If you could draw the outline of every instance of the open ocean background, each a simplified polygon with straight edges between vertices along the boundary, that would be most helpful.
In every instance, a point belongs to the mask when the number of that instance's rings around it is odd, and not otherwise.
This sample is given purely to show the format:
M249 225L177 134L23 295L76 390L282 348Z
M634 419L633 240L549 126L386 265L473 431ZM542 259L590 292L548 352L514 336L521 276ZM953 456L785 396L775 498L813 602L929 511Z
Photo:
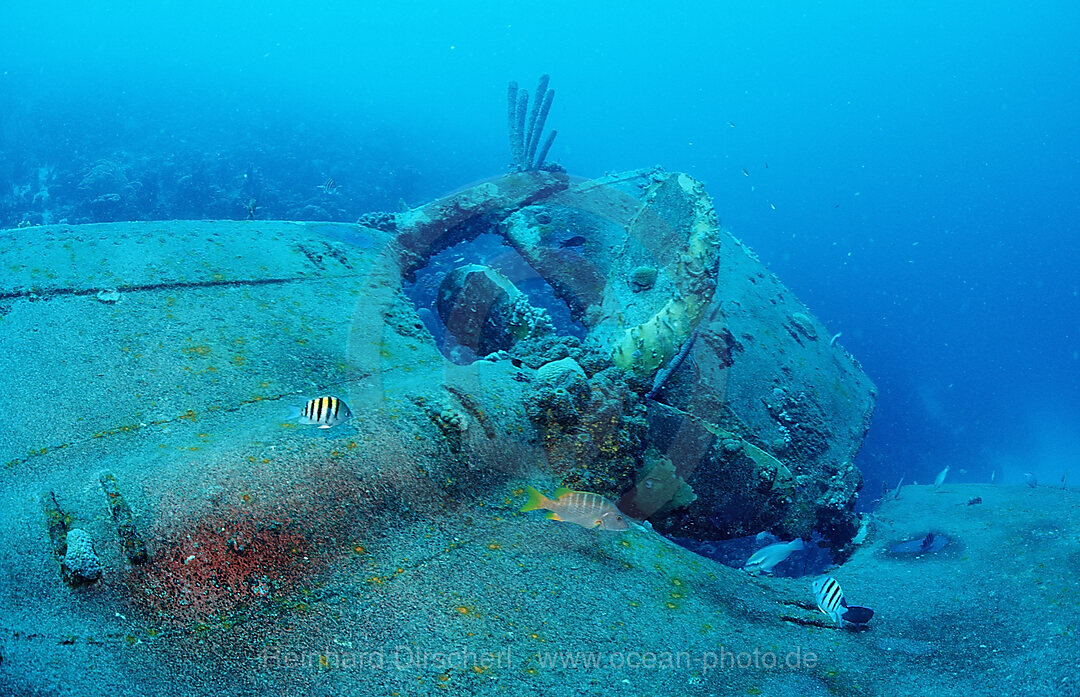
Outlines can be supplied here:
M260 218L354 220L364 212L415 205L505 171L509 160L506 132L506 82L512 79L531 91L539 74L549 72L557 95L547 124L560 132L550 158L581 178L657 164L704 180L723 223L750 246L858 358L879 388L878 412L859 458L873 497L881 479L929 482L947 463L956 481L1020 482L1027 471L1055 484L1066 469L1080 482L1080 98L1080 5L1068 2L1010 3L718 3L572 2L348 3L198 2L4 3L0 10L0 227L67 221L246 217L244 203L257 197ZM317 187L332 177L342 189L337 198L319 197Z

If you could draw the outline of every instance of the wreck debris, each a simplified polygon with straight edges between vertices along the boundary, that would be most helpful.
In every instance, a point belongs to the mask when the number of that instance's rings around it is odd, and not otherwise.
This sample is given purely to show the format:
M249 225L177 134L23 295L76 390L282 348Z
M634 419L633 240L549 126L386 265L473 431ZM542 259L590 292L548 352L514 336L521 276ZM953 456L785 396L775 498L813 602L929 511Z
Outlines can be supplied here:
M137 532L132 512L120 492L116 478L110 473L106 473L101 476L100 481L107 498L111 514L117 529L122 551L131 564L142 564L148 561L149 557L145 543Z
M402 273L409 274L422 267L431 256L448 247L474 237L487 230L489 226L476 222L504 217L507 211L519 209L537 200L546 198L569 187L569 178L563 171L541 171L509 174L396 215L394 219L395 241L404 253L401 259Z
M54 493L50 491L42 497L43 508L46 518L46 523L51 545L57 558L63 560L67 550L67 535L72 518L60 509Z
M436 308L441 320L460 345L467 347L480 356L511 348L515 342L528 337L552 333L553 327L550 318L545 310L531 306L525 296L500 272L487 266L470 264L458 268L448 274L439 288Z
M63 557L66 551L66 537L71 518L59 508L54 492L51 491L41 497L51 544L55 553L59 557Z
M688 507L658 511L652 522L662 532L697 538L719 538L769 528L789 538L822 530L823 542L838 550L856 533L852 496L859 482L855 473L833 474L856 450L872 406L872 386L855 363L821 350L828 337L822 325L807 313L823 345L796 341L783 328L795 312L808 313L719 223L706 192L691 177L652 170L612 175L599 181L570 184L564 172L543 171L516 172L392 217L396 235L345 226L320 228L268 223L251 229L260 247L280 249L283 266L261 271L221 266L225 284L268 284L267 293L287 292L291 277L318 278L326 289L348 288L356 294L325 293L325 309L299 308L330 320L336 331L348 331L347 370L372 375L370 395L425 396L424 408L410 406L392 416L441 441L440 428L459 435L465 414L469 428L458 447L465 456L442 458L448 471L468 461L470 469L506 468L506 459L492 455L508 435L536 445L536 459L514 459L572 487L594 491L612 499L639 483L652 495L675 487L671 472L691 481L698 499ZM507 238L584 327L585 338L549 334L516 343L491 362L462 368L461 391L474 396L474 406L441 396L438 387L459 367L440 353L439 334L432 335L403 301L398 282L421 268L434 253L486 233ZM342 282L336 265L313 268L297 245L323 253L320 231L367 238L367 251L348 256L358 271ZM695 332L693 372L685 360L659 395L666 404L646 403L641 398ZM199 289L216 283L196 274L193 282L171 277L172 271L127 280L123 293L150 287ZM106 319L145 322L170 340L184 340L177 323L163 321L140 304L122 317L105 311ZM482 295L465 294L459 327L474 328L486 339L483 323L474 324L469 310L483 308ZM582 371L560 371L566 382L540 379L539 367L568 357ZM195 243L211 244L220 230L189 222L177 227ZM744 437L782 461L785 471L768 459L764 467L745 454ZM221 302L221 315L257 308L213 293L206 302ZM217 378L250 395L246 373L232 371ZM655 468L641 454L651 444L672 466ZM140 392L123 371L112 377L126 396ZM193 395L216 393L185 377L175 380ZM735 436L713 444L703 423ZM257 346L269 356L280 352L271 336ZM634 272L647 267L655 272L652 291L635 292L654 273ZM707 323L711 303L723 306L722 319ZM765 386L783 388L778 399L761 399ZM127 420L136 421L138 404L123 403ZM336 357L337 343L317 347L318 353ZM268 318L283 310L280 303L267 310ZM791 472L798 472L798 486L789 486ZM185 548L179 562L197 552ZM495 334L513 341L513 332ZM788 434L793 446L780 447ZM145 241L157 240L156 227ZM446 480L432 474L432 485Z
M798 312L794 312L791 316L791 322L798 333L810 340L818 340L817 331L811 318L804 313Z
M652 266L640 266L633 269L630 275L630 281L631 287L634 292L641 292L651 290L656 282L658 273L656 268Z
M538 384L544 386L563 387L576 394L581 393L587 393L587 388L584 384L587 379L585 371L573 358L565 357L545 364L538 369L536 377Z
M61 563L61 574L64 581L73 586L89 585L102 577L102 567L94 549L91 536L85 530L70 527L74 518L60 509L54 493L50 491L41 497L50 540L54 553Z
M102 567L93 546L92 538L89 533L81 529L75 528L69 530L66 536L66 549L61 566L62 573L66 581L73 586L88 585L100 579L102 575Z
M357 224L378 230L385 231L392 231L396 230L397 224L397 216L390 212L376 211L362 214L357 220ZM407 208L400 212L408 212Z
M771 482L772 490L793 490L795 485L795 479L791 472L779 459L760 448L744 440L743 445L743 453L756 463L767 479Z
M654 448L650 448L646 453L643 473L633 487L625 492L618 502L620 508L635 517L645 519L656 513L686 507L698 498L690 485L680 476L674 463L668 458L662 455Z
M450 384L446 384L445 387L448 392L457 398L463 408L474 421L480 425L486 437L492 439L496 437L496 432L491 420L487 415L483 408L478 404L476 399L466 391ZM463 414L459 416L459 421L466 427L468 423Z
M598 374L621 384L633 398L617 407L623 416L595 426L604 433L624 422L639 405L647 416L648 430L628 447L629 469L594 446L594 400L577 403L569 392L538 385L525 404L553 471L564 484L616 497L641 480L657 488L641 455L644 448L655 446L683 478L691 478L697 500L689 507L656 511L650 520L660 531L698 539L731 537L766 528L782 531L787 539L819 532L833 551L846 551L859 523L852 510L859 479L853 470L834 477L838 462L849 461L872 414L873 388L857 366L822 350L829 337L824 327L723 227L703 186L689 175L646 169L574 184L505 215L496 229L546 282L587 332L580 348L568 354L584 368L592 386ZM763 400L753 388L766 375L775 376L781 397ZM733 435L708 447L707 425ZM514 356L535 368L527 343L514 348ZM806 485L828 480L825 488ZM759 449L743 447L750 439ZM602 360L585 357L595 352Z
M433 410L429 411L429 416L442 433L447 442L449 448L452 453L460 453L462 449L462 439L468 427L468 422L464 415L451 408L445 408L437 413Z
M102 303L111 304L117 303L121 298L120 292L114 288L101 289L96 293L95 298Z
M682 347L679 351L668 363L668 364L656 372L651 389L645 395L645 399L654 399L659 393L670 378L681 366L692 349L698 333L695 329L684 342Z
M643 203L624 231L637 240L649 240L649 246L654 247L662 240L680 250L673 254L668 251L667 264L660 270L673 286L672 297L650 317L638 324L624 327L622 337L615 333L611 356L616 366L640 377L650 378L676 355L710 309L713 300L721 249L719 221L700 183L685 175L660 178L652 183Z
M544 364L537 372L534 396L526 405L526 411L536 423L546 430L553 428L564 430L570 429L580 421L590 398L591 392L585 372L574 359L567 357Z
M719 304L714 302L712 310L708 312L703 322L696 327L684 341L678 351L668 362L655 373L651 389L645 395L645 399L655 399L674 374L682 365L688 357L703 326L707 326L715 318L719 311Z

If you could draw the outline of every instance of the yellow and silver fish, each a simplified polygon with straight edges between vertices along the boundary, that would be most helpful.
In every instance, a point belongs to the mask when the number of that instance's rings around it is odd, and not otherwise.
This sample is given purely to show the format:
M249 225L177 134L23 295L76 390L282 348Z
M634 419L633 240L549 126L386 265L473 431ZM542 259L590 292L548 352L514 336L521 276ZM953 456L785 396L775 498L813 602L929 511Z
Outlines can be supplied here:
M570 490L566 488L555 489L555 499L549 499L529 485L526 489L529 499L521 511L546 510L550 512L546 515L548 519L572 523L587 528L597 528L614 531L629 529L629 525L621 511L610 501L596 493Z
M334 396L324 396L307 401L302 408L297 410L293 416L299 423L307 425L318 425L319 428L326 429L336 426L351 417L351 411L344 401Z

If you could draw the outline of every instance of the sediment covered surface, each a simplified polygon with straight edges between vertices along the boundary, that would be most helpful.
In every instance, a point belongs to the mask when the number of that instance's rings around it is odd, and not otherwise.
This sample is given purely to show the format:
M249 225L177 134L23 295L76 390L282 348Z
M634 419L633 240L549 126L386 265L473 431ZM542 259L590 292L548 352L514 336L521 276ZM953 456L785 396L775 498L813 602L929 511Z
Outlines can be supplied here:
M0 691L22 694L267 694L305 691L312 694L569 692L608 695L614 686L641 694L892 694L1009 691L1071 684L1069 638L1076 624L1075 590L1076 506L1070 491L945 486L939 492L910 486L877 513L867 542L835 574L850 600L878 612L865 632L834 628L814 607L808 580L757 579L697 557L641 525L621 534L587 530L519 512L526 483L550 490L557 484L526 408L538 371L505 358L458 366L447 361L401 291L401 277L415 252L397 245L395 232L356 225L179 221L6 231L2 251L0 391L12 398L0 417L3 506L0 593ZM288 420L288 408L325 393L348 401L355 418L325 432ZM99 579L88 584L67 583L60 569L65 535L73 529ZM920 538L933 529L951 540L934 555L897 559L883 551L891 542ZM489 198L469 199L469 206L498 208L498 186ZM534 197L517 189L514 205L531 205Z

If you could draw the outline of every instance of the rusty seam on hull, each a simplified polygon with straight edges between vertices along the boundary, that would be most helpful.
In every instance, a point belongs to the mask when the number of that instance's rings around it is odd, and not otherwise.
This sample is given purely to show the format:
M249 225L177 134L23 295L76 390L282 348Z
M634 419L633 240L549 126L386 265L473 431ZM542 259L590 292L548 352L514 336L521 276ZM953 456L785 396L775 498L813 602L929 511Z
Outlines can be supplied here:
M362 278L364 274L346 274L330 276L306 276L283 278L164 282L160 283L118 286L116 290L127 293L166 290L223 287L244 287L268 285L280 285L297 282L324 281L328 278L335 279ZM0 300L9 299L25 299L33 297L40 299L49 299L60 296L83 296L94 295L102 289L97 287L94 288L51 288L29 289L0 292Z
M160 419L150 422L117 427L103 430L96 434L65 443L55 444L42 448L34 448L30 454L24 457L12 459L6 462L4 466L9 469L13 467L62 449L80 445L106 437L179 422L182 419L190 418L187 411L185 413L172 418ZM247 405L263 402L272 402L296 395L295 391L254 399L243 400L233 405L216 407L212 406L205 408L203 412L235 412ZM346 384L363 381L373 376L373 372L364 374L337 384ZM328 386L319 386L313 389L321 392L327 390Z

